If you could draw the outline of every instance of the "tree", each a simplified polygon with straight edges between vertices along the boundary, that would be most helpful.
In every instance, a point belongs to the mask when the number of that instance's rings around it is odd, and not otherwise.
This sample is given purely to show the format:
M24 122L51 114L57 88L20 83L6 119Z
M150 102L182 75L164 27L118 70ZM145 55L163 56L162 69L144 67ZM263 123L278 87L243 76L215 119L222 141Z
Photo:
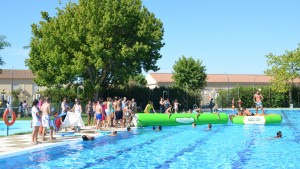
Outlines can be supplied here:
M128 81L129 77L139 74L144 70L146 72L150 70L156 71L160 69L156 65L157 60L161 57L159 50L165 45L162 43L163 33L163 23L158 19L142 5L141 0L79 0L78 4L70 2L62 9L58 9L57 16L49 17L48 12L42 12L42 18L44 19L37 24L32 24L32 30L33 36L30 43L30 50L29 57L26 61L26 65L31 69L36 77L35 81L38 85L45 86L51 86L57 84L65 84L72 83L78 78L82 79L83 84L91 87L96 99L99 93L112 84L116 86Z
M137 86L146 87L147 83L147 81L144 75L140 74L139 75L133 76L130 77L128 83L129 86Z
M267 61L267 65L271 67L265 71L266 74L272 77L271 84L272 88L278 91L279 92L284 92L289 91L289 103L292 103L292 93L293 81L300 76L299 72L300 68L300 44L299 47L293 51L286 51L285 54L277 56L271 53L267 55L266 56L268 60Z
M0 50L4 49L5 47L9 47L10 46L10 42L9 44L6 40L5 42L5 38L7 37L0 35ZM5 64L4 59L3 61L0 55L0 66L4 65ZM2 70L3 69L0 69L0 74Z
M180 87L189 91L194 91L201 90L206 86L207 80L206 82L207 74L205 73L206 69L205 66L202 66L202 61L196 60L195 61L192 57L188 58L185 58L187 57L183 56L177 61L176 61L174 67L173 65L173 70L174 70L172 78L175 80L175 84Z

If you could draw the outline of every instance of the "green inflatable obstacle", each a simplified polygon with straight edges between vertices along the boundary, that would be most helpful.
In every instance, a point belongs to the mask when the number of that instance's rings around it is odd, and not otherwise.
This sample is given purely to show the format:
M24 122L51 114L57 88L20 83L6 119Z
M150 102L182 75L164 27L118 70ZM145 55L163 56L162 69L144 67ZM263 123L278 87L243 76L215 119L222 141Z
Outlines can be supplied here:
M153 114L153 113L148 114L142 113L137 113L133 119L134 124L139 127L144 126L154 126L158 125L165 126L189 125L190 125L195 122L195 123L199 125L202 124L227 124L228 122L228 115L224 113L219 113L219 118L217 114L211 113L201 113L197 120L197 114L185 113L175 114L171 114L170 118L169 119L169 114L163 114L157 113Z
M233 117L232 122L235 124L276 124L281 123L282 119L282 117L278 114L267 114L269 115L259 116L237 116Z

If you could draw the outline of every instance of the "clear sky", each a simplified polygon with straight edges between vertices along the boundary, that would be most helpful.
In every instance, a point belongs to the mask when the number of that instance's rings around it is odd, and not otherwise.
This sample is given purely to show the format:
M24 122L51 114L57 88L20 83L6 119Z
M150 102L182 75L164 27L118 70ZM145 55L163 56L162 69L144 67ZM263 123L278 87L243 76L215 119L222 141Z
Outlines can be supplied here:
M162 57L157 64L161 68L159 72L166 73L171 73L173 64L183 55L201 60L206 68L209 74L225 72L229 74L262 74L267 68L266 59L265 55L269 53L273 53L277 55L281 55L287 50L295 50L300 42L300 0L250 0L246 1L234 0L143 0L144 5L158 18L163 22L165 31L164 38L165 45L161 50ZM25 66L24 61L30 51L22 48L29 44L31 36L31 23L37 23L41 18L40 11L48 11L52 17L56 12L55 8L64 6L59 4L57 0L6 0L1 2L0 11L0 35L5 35L12 46L0 51L0 55L6 63L2 68L7 69L11 69L14 65L14 69L29 69ZM68 1L62 0L63 3Z

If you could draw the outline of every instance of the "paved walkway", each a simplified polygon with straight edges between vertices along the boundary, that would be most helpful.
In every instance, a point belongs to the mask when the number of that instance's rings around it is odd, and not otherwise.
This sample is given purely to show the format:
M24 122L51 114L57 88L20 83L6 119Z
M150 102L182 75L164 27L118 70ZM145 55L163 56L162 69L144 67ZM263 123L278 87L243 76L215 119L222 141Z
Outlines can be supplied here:
M34 151L41 148L46 148L54 146L62 145L63 144L67 144L71 141L80 141L82 140L81 136L86 135L98 137L102 135L103 135L103 133L96 131L95 127L93 126L85 126L87 127L80 129L82 130L78 133L74 133L74 130L62 131L61 131L53 136L57 139L53 140L50 140L50 135L46 135L47 140L45 141L40 141L42 140L41 136L38 136L38 141L39 141L43 142L37 145L31 144L31 134L18 135L14 135L10 136L0 137L0 159L25 153L25 149L27 153L29 151ZM125 128L119 128L117 129L113 127L111 128L105 128L100 131L105 132L110 132L114 130L121 131L125 131Z

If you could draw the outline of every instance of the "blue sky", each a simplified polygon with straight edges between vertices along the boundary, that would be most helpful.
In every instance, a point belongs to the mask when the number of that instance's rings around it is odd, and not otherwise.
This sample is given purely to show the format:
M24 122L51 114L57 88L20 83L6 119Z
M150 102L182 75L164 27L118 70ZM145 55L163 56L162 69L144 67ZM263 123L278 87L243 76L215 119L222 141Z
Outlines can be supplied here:
M266 59L265 55L269 53L273 53L277 55L283 54L286 50L294 50L300 42L300 1L296 0L250 0L246 1L236 0L187 0L183 1L175 0L144 0L143 4L163 22L165 31L164 38L165 45L161 50L162 57L157 63L160 68L159 72L168 73L172 73L172 67L179 57L183 55L201 60L206 68L208 74L218 74L224 72L231 74L262 74L267 68ZM1 67L5 69L11 69L14 65L14 69L29 69L25 66L24 61L28 56L29 51L22 48L29 44L31 36L31 23L37 23L40 19L40 11L48 11L52 17L56 12L55 7L64 7L58 3L58 0L10 0L1 2L0 11L0 35L5 35L12 46L0 51L0 55L7 64ZM62 0L63 3L68 1Z

